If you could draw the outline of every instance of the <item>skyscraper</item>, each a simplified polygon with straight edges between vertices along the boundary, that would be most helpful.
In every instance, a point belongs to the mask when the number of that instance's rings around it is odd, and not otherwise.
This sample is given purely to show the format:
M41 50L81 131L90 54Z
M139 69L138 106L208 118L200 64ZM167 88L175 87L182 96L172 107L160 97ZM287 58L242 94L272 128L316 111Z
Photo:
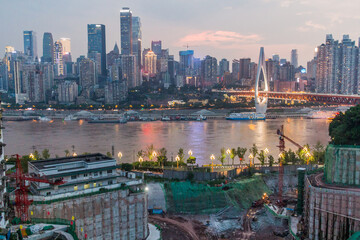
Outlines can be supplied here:
M62 45L60 41L56 41L54 45L54 67L55 71L54 71L56 76L60 76L64 75L63 55Z
M33 59L37 57L38 56L37 51L36 37L36 33L33 31L25 31L23 32L24 40L24 54L32 58Z
M142 84L141 69L141 55L142 41L141 22L139 17L132 16L132 41L133 55L135 55L136 61L136 70L137 86L141 85Z
M223 76L225 74L223 73L229 72L229 61L226 59L222 59L219 63L219 76Z
M355 41L351 41L348 35L343 35L343 39L340 45L340 69L341 93L349 95L358 93L358 85L357 87L358 81L357 77L358 59L359 49L355 45Z
M293 65L295 69L298 68L298 56L297 49L293 49L291 52L291 65Z
M88 98L90 97L90 93L91 89L96 83L95 63L90 59L88 58L81 58L79 62L79 84L81 87L82 93L81 91L81 96Z
M184 76L187 75L191 75L194 67L194 51L192 50L188 50L186 51L179 51L180 63L179 70L179 74Z
M88 24L88 55L92 53L93 52L100 53L101 59L101 65L99 74L103 75L104 77L106 74L106 44L105 29L105 25L99 24Z
M128 55L133 53L133 49L132 24L132 13L128 7L124 7L120 12L120 22L121 42L121 54L126 54Z
M153 75L157 73L157 56L153 51L149 51L145 56L145 60L144 67L145 72L151 75Z
M52 34L48 32L45 32L43 36L43 53L42 62L48 62L53 63L54 53L54 44Z
M237 59L233 59L232 64L232 76L233 80L237 81L240 80L240 61Z
M208 55L201 61L201 70L202 86L205 87L209 87L217 83L217 59Z
M119 58L117 62L117 63L121 70L121 81L125 81L126 80L129 88L132 88L136 87L136 78L135 73L136 75L136 71L135 66L136 68L135 56L133 55L126 55L122 54Z
M161 40L157 41L152 41L151 45L151 49L156 55L160 57L162 48L162 44Z
M67 53L71 53L71 39L69 38L60 38L60 40L58 40L62 43L63 51L63 55Z
M240 60L239 77L241 79L249 79L250 77L250 67L251 59L249 58L243 58L241 59Z

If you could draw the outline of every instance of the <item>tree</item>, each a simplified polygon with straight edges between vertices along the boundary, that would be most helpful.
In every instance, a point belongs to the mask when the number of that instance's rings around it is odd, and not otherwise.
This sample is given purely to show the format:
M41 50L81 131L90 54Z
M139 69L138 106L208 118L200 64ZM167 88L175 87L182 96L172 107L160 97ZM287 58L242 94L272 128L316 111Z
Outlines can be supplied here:
M297 164L295 163L299 162L299 158L297 156L295 152L290 149L288 151L284 151L283 156L283 162L286 166L287 165L291 163L292 164Z
M128 163L125 163L121 164L121 169L125 171L131 171L133 169L133 165Z
M160 166L161 163L162 168L165 164L166 166L167 160L167 152L166 148L161 148L159 152L159 155L157 157L157 161Z
M261 150L259 154L258 153L259 157L258 155L258 160L259 160L262 166L264 166L265 165L266 155L264 150Z
M253 159L255 159L255 158L258 153L258 146L257 148L256 144L253 144L253 145L250 150L249 150L252 155L253 155Z
M41 157L40 153L36 150L35 149L33 156L34 154L34 159L32 160L40 160L41 158Z
M153 144L152 144L148 146L147 145L146 154L150 161L153 160L154 156L153 153L155 152L155 148Z
M179 164L184 163L185 157L184 151L183 148L180 148L177 155L179 156L180 160L179 159Z
M273 165L275 161L274 157L271 155L269 155L268 158L269 165L270 167L273 166Z
M45 159L49 159L50 157L49 149L44 149L42 152L42 158Z
M315 146L314 145L312 155L314 162L315 162L319 164L324 164L325 162L325 154L326 150L324 146L319 142L317 142Z
M337 145L360 145L360 103L356 106L351 108L344 113L340 112L332 121L329 126L329 134L331 138L331 143Z
M70 156L70 154L69 150L66 149L64 152L65 152L65 156L68 157Z
M241 165L244 159L245 154L247 150L247 148L243 148L239 147L237 149L237 155L239 158L240 163Z
M138 160L141 156L143 158L145 154L146 153L142 150L141 150L137 152L137 158Z
M222 164L223 165L226 158L226 150L223 146L223 148L221 148L221 155L219 156L219 160Z
M232 160L232 165L234 165L234 159L237 155L237 150L236 152L235 148L232 148L230 153L230 157Z

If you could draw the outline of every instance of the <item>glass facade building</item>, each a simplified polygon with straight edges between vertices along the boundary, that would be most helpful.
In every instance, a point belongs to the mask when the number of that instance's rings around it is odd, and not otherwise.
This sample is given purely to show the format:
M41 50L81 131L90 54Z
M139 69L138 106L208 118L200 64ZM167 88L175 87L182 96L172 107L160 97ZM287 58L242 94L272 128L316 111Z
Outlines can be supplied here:
M105 29L105 25L99 24L88 24L88 55L94 52L99 53L100 53L101 59L101 68L100 66L101 71L101 75L106 75L106 44Z

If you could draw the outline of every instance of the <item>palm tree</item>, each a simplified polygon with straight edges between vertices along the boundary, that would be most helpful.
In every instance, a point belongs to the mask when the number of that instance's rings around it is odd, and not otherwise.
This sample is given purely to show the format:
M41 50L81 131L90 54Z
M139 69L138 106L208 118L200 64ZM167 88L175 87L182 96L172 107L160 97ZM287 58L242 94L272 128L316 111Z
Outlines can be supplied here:
M265 165L266 155L264 150L261 150L259 154L258 159L260 162L263 167Z
M153 160L154 156L155 157L153 153L155 152L155 148L153 144L152 144L148 146L147 145L146 154L150 161Z
M221 149L221 155L219 156L219 160L222 164L223 166L224 162L224 161L226 157L226 151L224 147L222 148Z
M234 165L234 159L237 155L237 152L235 148L232 148L230 153L230 157L232 160L232 165Z
M253 145L250 150L249 150L253 157L252 158L252 159L256 159L255 158L258 153L258 148L255 143L254 145L253 143ZM250 165L251 167L251 163L250 161ZM251 162L251 159L250 160Z
M242 162L244 159L245 154L247 150L247 148L243 148L239 147L237 149L237 156L239 157L240 165L242 165Z
M65 152L65 156L68 157L70 156L70 154L69 150L66 149L64 152Z

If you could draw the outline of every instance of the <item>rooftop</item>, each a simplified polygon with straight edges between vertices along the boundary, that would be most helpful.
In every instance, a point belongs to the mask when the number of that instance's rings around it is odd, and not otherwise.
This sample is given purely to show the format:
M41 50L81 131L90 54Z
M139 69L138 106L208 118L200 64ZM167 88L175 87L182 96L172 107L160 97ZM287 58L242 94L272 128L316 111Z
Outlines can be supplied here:
M62 163L82 162L84 161L88 163L103 161L113 160L113 158L111 158L103 154L99 153L93 153L95 154L90 154L84 155L65 157L59 158L55 158L44 160L40 160L30 161L30 165L31 164L38 169L44 169L48 167L52 167L55 165L64 164Z

